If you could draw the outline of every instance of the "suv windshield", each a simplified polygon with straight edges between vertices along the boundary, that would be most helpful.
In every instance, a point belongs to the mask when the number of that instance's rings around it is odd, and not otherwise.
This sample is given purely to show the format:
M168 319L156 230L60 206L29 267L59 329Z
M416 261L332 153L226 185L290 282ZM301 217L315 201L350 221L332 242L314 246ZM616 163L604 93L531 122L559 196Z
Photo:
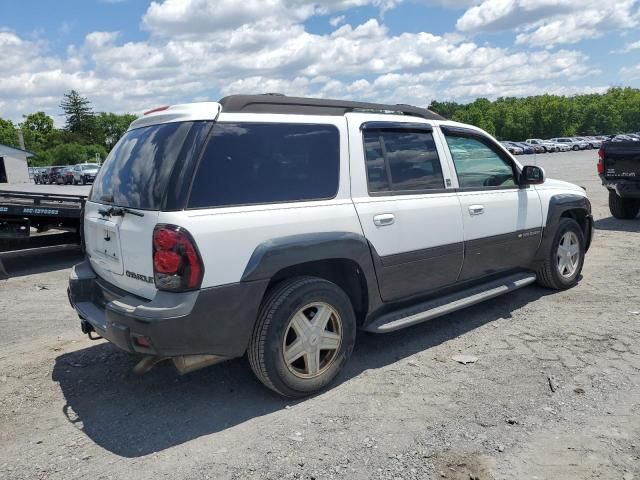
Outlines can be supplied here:
M140 128L128 131L119 141L109 154L99 171L90 197L91 201L141 209L157 210L162 208L164 199L170 185L170 179L180 156L193 149L193 141L187 141L190 131L204 129L203 122L176 122Z

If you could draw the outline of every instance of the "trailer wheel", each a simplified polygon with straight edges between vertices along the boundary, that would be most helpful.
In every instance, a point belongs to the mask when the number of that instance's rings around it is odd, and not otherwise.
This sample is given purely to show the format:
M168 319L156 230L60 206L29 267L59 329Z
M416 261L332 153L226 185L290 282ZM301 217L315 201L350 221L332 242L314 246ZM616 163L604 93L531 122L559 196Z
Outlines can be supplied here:
M635 199L621 198L615 192L610 190L609 193L609 208L612 215L617 219L634 219L640 210L640 199Z

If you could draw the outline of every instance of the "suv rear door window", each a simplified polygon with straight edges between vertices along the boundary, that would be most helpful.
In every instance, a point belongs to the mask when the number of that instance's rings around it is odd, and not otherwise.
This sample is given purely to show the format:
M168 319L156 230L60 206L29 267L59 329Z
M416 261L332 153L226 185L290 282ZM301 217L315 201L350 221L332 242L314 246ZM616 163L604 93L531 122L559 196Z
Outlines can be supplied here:
M339 133L334 125L283 123L216 123L194 176L188 208L201 208L254 204L316 200L333 198L337 193L339 181L340 158Z
M372 193L392 190L396 193L410 193L426 190L437 190L445 188L443 173L431 131L398 128L390 129L364 129L364 141L369 191Z
M479 139L472 136L462 136L445 134L446 139L453 159L457 174L460 188L505 187L512 187L516 185L512 164L506 160L496 151Z

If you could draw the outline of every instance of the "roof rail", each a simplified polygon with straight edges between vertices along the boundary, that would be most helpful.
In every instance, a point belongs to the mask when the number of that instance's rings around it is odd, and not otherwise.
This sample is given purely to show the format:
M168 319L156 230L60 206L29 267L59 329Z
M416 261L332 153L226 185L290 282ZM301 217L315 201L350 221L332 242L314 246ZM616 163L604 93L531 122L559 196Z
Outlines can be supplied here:
M222 112L237 113L263 113L286 114L299 114L341 116L349 112L390 113L412 116L432 120L444 120L444 118L436 113L426 109L404 104L382 104L342 100L296 97L291 97L275 93L253 95L232 95L224 97L218 102L222 107Z

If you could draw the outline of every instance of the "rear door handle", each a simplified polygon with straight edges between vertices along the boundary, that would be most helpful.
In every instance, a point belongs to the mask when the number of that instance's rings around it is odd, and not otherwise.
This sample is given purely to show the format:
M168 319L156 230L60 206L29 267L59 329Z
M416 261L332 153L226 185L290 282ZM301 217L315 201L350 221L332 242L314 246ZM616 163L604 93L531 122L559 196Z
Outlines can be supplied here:
M395 216L392 214L381 214L373 216L373 221L376 226L385 226L392 225L395 221Z
M470 215L474 216L475 215L480 215L484 213L484 206L482 205L472 205L468 207L468 208Z

